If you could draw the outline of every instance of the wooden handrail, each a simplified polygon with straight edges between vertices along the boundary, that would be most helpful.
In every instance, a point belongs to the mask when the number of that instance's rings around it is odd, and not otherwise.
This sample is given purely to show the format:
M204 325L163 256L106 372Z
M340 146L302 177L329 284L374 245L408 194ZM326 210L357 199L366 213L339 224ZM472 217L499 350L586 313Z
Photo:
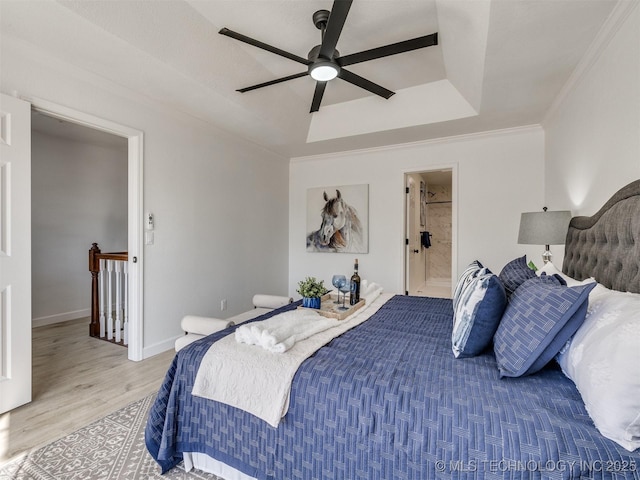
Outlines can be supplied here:
M91 295L91 313L90 336L95 337L100 337L100 329L99 312L100 308L99 301L98 278L100 270L100 259L113 260L128 261L128 252L118 252L102 253L97 243L92 243L92 247L89 251L89 270L92 276Z
M128 259L128 252L112 252L110 253L100 253L96 255L97 259L99 260L101 259L127 261Z

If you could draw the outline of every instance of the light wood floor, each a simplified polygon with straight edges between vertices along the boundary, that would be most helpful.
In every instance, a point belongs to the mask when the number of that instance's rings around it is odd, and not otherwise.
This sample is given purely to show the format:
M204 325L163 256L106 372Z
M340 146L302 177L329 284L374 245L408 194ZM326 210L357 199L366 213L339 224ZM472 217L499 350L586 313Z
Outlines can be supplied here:
M68 434L157 390L174 356L173 350L139 362L128 361L126 348L89 337L89 319L85 318L33 329L33 402L0 416L0 464L17 456Z
M424 296L440 298L451 298L451 286L443 286L431 285L423 284L418 288L414 291L410 291L410 295L420 296Z

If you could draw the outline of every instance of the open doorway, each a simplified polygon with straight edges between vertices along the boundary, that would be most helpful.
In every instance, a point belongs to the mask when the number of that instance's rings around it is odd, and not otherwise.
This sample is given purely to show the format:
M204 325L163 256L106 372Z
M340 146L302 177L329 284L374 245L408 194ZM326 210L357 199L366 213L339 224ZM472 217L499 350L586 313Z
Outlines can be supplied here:
M89 317L91 313L91 275L88 270L87 253L93 242L98 243L104 252L126 252L128 239L128 147L126 138L53 117L33 110L31 115L32 249L32 307L33 327Z
M406 228L405 269L405 293L409 295L450 298L452 291L452 276L454 246L453 209L454 196L453 181L453 168L420 172L413 172L405 174L406 208L405 224Z
M126 197L126 240L125 249L128 253L128 261L126 261L127 281L125 288L128 293L126 310L128 314L128 356L130 360L138 361L144 359L143 344L143 230L143 135L141 131L40 99L27 99L31 104L32 110L41 115L66 122L75 128L86 128L91 136L102 137L104 133L114 136L126 144L126 190L120 194ZM88 260L90 244L85 251ZM85 294L90 295L91 289Z
M3 277L0 295L3 306L0 312L0 325L7 335L3 335L0 344L0 399L0 412L5 412L32 401L32 314L31 301L33 288L31 274L32 266L31 195L32 189L31 166L31 109L36 110L56 118L111 133L125 138L127 142L127 197L128 205L127 246L130 253L128 290L129 294L128 310L130 318L128 360L143 360L142 320L143 316L142 293L143 289L142 206L143 190L142 185L143 133L125 126L40 99L17 98L2 94L0 140L2 155L0 167L0 243ZM54 281L60 283L66 280L61 276Z

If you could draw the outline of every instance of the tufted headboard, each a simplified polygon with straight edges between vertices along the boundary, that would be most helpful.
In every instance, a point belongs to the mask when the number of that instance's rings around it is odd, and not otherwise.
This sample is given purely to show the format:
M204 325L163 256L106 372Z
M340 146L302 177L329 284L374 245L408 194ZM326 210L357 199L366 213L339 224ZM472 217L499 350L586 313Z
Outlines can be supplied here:
M615 193L597 213L591 217L581 216L572 218L567 235L564 260L562 269L564 273L578 280L593 277L600 283L614 290L640 293L640 180L636 180Z

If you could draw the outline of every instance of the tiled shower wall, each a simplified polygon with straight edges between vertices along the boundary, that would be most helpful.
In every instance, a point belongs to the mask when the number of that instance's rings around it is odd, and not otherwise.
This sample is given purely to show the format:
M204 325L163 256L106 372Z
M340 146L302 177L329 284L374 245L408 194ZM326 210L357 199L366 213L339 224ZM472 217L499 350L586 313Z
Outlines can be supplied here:
M452 224L452 191L451 186L443 185L431 185L427 184L427 192L426 229L432 234L431 241L431 246L427 251L426 279L427 285L432 284L446 283L450 284L452 275L451 270ZM448 202L446 203L434 203L436 202Z

